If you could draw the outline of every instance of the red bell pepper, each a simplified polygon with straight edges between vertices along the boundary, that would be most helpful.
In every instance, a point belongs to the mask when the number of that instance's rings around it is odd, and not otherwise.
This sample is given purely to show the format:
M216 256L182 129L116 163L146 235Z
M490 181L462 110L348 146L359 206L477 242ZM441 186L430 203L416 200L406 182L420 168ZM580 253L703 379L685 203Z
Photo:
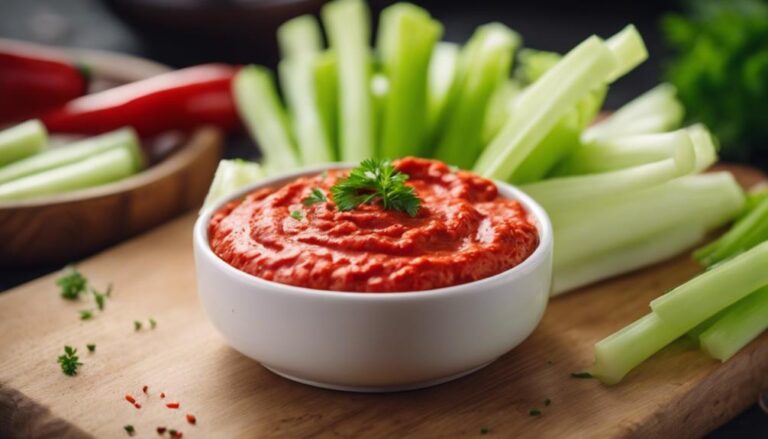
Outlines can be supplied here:
M231 81L239 67L223 64L205 64L171 72L78 98L44 115L41 119L50 132L89 134L98 134L131 125L142 137L149 137L166 131L179 130L186 131L201 125L211 124L229 130L237 126L239 121L231 89Z
M88 86L88 70L53 52L22 43L0 40L0 125L24 120L61 105L86 93Z

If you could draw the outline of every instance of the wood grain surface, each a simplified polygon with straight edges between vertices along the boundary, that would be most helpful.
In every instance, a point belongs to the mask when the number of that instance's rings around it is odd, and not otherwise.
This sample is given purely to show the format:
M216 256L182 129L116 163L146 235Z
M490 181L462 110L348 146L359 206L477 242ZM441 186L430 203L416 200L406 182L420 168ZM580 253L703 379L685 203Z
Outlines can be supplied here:
M127 437L122 426L132 424L138 437L157 437L156 426L178 429L188 438L291 437L433 437L482 436L549 438L699 437L754 404L760 392L768 390L768 334L764 334L724 365L708 358L681 339L632 372L621 385L606 387L593 380L572 378L570 374L591 364L594 343L647 312L649 300L692 277L699 269L686 255L552 300L540 326L522 345L487 367L467 377L429 389L389 394L354 394L312 388L280 378L227 346L207 321L197 300L190 234L195 215L189 215L81 263L80 268L97 287L114 282L114 295L92 321L79 321L78 310L94 306L89 302L72 303L59 298L54 275L44 277L0 296L0 436L19 437L59 437L53 432L64 431L68 436ZM84 364L75 378L63 375L55 360L66 343L77 347ZM760 177L735 169L746 186ZM126 392L135 395L143 407L139 410L124 400ZM182 407L176 411L163 406L167 400L179 401ZM188 425L184 414L195 414L198 425ZM146 329L150 316L158 322L156 330ZM145 328L135 332L133 320L143 320ZM87 353L86 343L96 343L96 353ZM142 385L149 385L149 396L141 394ZM541 416L530 416L531 409L540 409ZM159 400L159 391L167 392L166 400Z

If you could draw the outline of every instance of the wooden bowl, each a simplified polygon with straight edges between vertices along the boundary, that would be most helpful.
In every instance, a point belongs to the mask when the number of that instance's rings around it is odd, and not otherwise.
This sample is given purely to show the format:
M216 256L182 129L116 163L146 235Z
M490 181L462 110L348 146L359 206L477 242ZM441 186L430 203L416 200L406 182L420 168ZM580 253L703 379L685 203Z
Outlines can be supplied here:
M203 127L187 136L171 155L137 175L109 184L67 193L21 201L0 202L0 268L61 265L74 261L134 235L141 233L201 204L211 181L223 148L223 134L215 127ZM135 57L89 50L60 51L92 66L95 87L101 88L106 84L124 83L146 78L167 71L168 67Z

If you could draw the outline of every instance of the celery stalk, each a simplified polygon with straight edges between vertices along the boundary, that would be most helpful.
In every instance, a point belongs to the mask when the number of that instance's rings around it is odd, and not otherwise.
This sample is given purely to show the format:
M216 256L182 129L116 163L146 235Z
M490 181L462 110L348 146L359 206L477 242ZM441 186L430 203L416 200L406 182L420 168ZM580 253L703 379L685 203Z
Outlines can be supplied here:
M383 110L380 137L380 155L389 158L396 158L408 155L424 155L427 136L427 119L428 105L427 101L428 73L431 56L436 43L442 33L442 26L423 9L409 3L396 3L384 9L381 15L377 40L377 49L379 54L383 72L387 76L389 85L387 97Z
M485 113L485 118L482 131L482 144L489 144L501 129L512 113L515 103L515 99L519 94L521 90L521 86L516 80L507 80L494 91L489 100Z
M690 173L694 170L696 159L692 143L685 135L686 142L679 143L674 158L604 173L554 178L526 185L521 187L526 193L535 199L547 210L561 209L582 206L586 203L610 196L616 196L651 187Z
M707 354L722 361L726 361L750 342L768 329L768 287L763 287L742 299L727 309L723 316L702 333L699 338L701 347Z
M258 163L245 161L240 159L232 160L221 160L217 168L212 182L207 195L203 204L203 209L208 207L231 194L248 185L257 182L266 175Z
M597 87L606 83L609 76L616 67L615 56L598 37L592 36L565 55L561 61L530 86L523 91L519 98L515 112L498 135L477 160L474 170L487 177L507 180L515 170L562 117L584 96Z
M744 195L731 174L725 172L681 177L645 190L608 197L568 209L554 209L549 211L553 223L555 239L558 244L554 256L555 270L572 265L584 258L616 249L620 249L642 237L651 235L681 224L688 224L692 227L703 227L708 230L722 225L737 215L744 205Z
M648 58L648 53L642 38L634 25L629 24L621 31L605 41L606 44L616 56L617 60L617 67L609 77L608 82L612 82L618 78L626 74Z
M390 85L388 77L382 73L375 73L372 77L370 87L372 99L374 120L374 126L376 129L373 136L378 139L381 137L382 122L384 115L388 98Z
M428 94L427 117L428 142L431 144L437 134L436 129L445 112L448 98L456 76L459 53L459 47L456 43L438 42L435 46L430 63L428 73Z
M374 119L372 99L370 89L372 70L369 44L370 36L370 13L366 4L361 0L334 0L324 5L321 12L323 22L328 38L330 47L335 51L338 61L339 143L340 159L344 161L357 162L376 155L373 123Z
M96 186L125 178L137 172L134 152L125 146L111 149L75 162L17 179L0 185L0 201L19 200L60 193Z
M233 91L238 110L244 123L260 148L266 165L274 169L289 170L299 166L300 162L296 152L289 130L289 125L287 115L278 95L274 80L270 71L263 67L253 65L243 68L238 72L233 82Z
M460 74L449 105L448 111L440 129L440 134L434 154L435 158L464 169L470 168L481 152L483 146L482 137L486 108L493 93L509 76L513 55L520 42L519 36L512 30L500 23L492 23L478 27L462 52L460 62Z
M38 153L47 148L47 132L42 123L38 120L31 120L0 131L0 167Z
M287 21L278 27L277 34L277 38L282 58L291 58L306 55L313 55L319 53L322 49L322 33L317 19L311 15L302 15Z
M80 161L97 154L116 148L126 148L131 152L133 159L133 168L137 171L144 167L144 162L137 136L132 128L123 128L118 130L74 142L70 144L48 150L42 153L34 155L0 168L0 184Z
M764 241L768 241L768 197L741 218L724 234L714 242L694 252L694 257L705 266L711 266L745 251Z
M676 98L676 90L674 86L665 83L657 86L626 104L607 118L587 129L582 136L582 141L588 143L597 140L603 140L611 138L636 134L644 134L664 132L679 127L682 121L684 112L682 105Z
M598 281L648 266L673 257L692 247L703 239L705 235L705 229L700 226L682 224L652 235L643 237L618 249L577 261L570 265L560 268L554 273L553 280L552 295L555 296Z
M702 172L706 170L716 162L718 157L715 143L711 134L702 124L696 124L686 129L693 143L696 156L695 172Z
M618 383L627 373L647 359L685 333L685 331L661 319L655 313L650 313L602 340L595 345L595 363L590 372L603 383L610 385Z
M664 321L671 322L688 330L715 314L760 288L768 285L768 242L765 242L733 258L715 266L681 286L651 302L651 309Z
M555 52L544 51L526 48L521 50L519 54L519 64L516 69L516 76L527 85L535 82L562 59L562 55Z
M314 84L315 98L323 127L323 131L327 133L333 156L338 159L340 156L339 150L338 127L338 83L337 60L335 54L331 51L325 51L318 55L314 60Z

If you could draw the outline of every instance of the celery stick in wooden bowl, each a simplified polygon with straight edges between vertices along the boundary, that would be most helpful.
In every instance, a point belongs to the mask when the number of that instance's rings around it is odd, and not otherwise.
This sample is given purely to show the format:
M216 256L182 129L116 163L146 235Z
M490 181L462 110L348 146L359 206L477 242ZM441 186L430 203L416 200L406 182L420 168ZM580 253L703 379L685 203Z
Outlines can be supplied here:
M182 90L199 92L205 80L220 88L230 66L202 66L172 73L163 65L131 56L88 50L61 50L0 39L0 76L14 80L18 113L0 110L0 243L0 268L66 264L144 231L201 204L222 151L223 135L219 128L189 115L166 111L170 115L164 120L152 114L152 109L169 103L157 100L155 92L172 83ZM87 78L79 84L78 70L67 71L67 63L77 67L88 66ZM43 83L24 83L25 78L34 74L57 76L43 79ZM178 99L200 96L189 94Z

